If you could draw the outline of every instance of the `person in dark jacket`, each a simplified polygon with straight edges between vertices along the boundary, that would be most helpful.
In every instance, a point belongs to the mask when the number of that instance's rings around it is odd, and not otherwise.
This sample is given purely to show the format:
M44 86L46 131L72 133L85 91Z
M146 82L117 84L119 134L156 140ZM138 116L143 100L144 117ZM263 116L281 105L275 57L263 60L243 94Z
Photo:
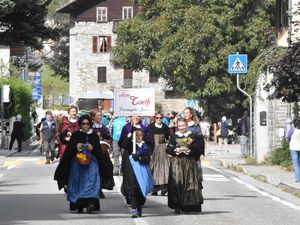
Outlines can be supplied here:
M46 111L45 116L46 120L43 121L40 128L41 133L40 140L40 144L43 145L43 148L46 155L46 164L50 164L50 160L53 161L54 161L55 153L55 148L56 128L56 123L54 119L53 120L52 112L50 111Z
M132 127L132 129L127 135L122 142L122 146L125 150L123 154L123 158L124 162L123 167L123 180L121 189L122 193L131 204L132 210L132 218L142 217L142 207L145 203L147 194L152 193L153 185L153 181L151 173L149 168L150 158L150 154L148 146L143 140L143 135L144 131L140 128ZM136 136L136 144L134 150L134 144L132 139L135 132Z
M178 119L177 126L178 131L171 137L168 145L166 151L171 156L170 165L168 187L168 207L175 210L175 213L179 214L181 212L201 212L202 208L201 207L203 203L202 188L203 190L201 169L197 163L198 159L204 159L204 139L202 135L198 135L187 130L187 122L183 119Z
M17 115L16 118L16 120L13 125L13 130L11 134L11 139L9 145L9 150L12 150L12 147L16 139L17 139L18 145L18 152L21 152L22 150L22 140L24 137L24 129L25 125L22 121L22 119L21 115Z
M77 210L78 213L82 213L84 208L87 208L87 213L92 213L92 211L99 211L100 209L99 197L100 185L100 176L101 164L103 160L99 139L98 135L91 129L92 125L92 120L89 115L82 115L79 119L80 130L73 133L65 151L55 172L54 179L57 181L59 190L64 188L67 193L67 199L70 203L70 211ZM85 147L87 151L86 158L90 159L89 165L81 165L79 158L83 158L82 154Z

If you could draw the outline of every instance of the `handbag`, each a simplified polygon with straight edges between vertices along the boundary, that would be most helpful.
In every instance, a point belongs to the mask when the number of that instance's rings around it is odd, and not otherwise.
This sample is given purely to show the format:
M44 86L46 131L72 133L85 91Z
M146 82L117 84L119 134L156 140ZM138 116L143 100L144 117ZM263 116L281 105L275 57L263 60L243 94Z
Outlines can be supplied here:
M82 147L77 149L78 153L76 155L77 161L79 165L89 165L90 161L90 152L86 144L82 145ZM86 137L86 143L88 143L88 137Z

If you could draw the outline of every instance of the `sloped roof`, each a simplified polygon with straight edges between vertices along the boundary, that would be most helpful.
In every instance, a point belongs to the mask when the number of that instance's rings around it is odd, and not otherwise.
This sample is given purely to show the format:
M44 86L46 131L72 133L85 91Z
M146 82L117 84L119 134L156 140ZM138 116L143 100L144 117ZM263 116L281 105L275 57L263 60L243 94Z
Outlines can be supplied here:
M89 8L105 0L72 0L72 1L68 3L64 6L56 11L59 13L63 13L74 14L76 11L81 10L87 8Z

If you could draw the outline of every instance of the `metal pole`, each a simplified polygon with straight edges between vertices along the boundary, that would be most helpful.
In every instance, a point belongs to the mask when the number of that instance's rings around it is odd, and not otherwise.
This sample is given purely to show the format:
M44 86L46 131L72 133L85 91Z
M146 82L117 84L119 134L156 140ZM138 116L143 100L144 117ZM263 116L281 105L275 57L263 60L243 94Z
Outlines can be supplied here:
M253 125L252 118L252 110L253 112L252 106L253 108L252 103L252 97L242 89L241 90L239 78L239 74L237 74L237 86L238 90L239 90L248 97L249 97L250 103L250 156L253 157L253 128L252 123ZM256 153L255 156L256 158Z
M4 148L4 128L3 130L4 126L4 110L3 95L3 85L1 85L1 148Z

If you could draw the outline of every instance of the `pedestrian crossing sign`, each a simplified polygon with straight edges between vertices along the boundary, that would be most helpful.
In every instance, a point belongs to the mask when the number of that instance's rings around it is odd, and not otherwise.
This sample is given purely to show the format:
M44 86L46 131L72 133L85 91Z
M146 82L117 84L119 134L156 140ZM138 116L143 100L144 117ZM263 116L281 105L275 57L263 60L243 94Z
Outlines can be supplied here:
M246 74L247 72L247 66L248 68L247 61L247 54L230 54L228 57L228 72L231 74Z

